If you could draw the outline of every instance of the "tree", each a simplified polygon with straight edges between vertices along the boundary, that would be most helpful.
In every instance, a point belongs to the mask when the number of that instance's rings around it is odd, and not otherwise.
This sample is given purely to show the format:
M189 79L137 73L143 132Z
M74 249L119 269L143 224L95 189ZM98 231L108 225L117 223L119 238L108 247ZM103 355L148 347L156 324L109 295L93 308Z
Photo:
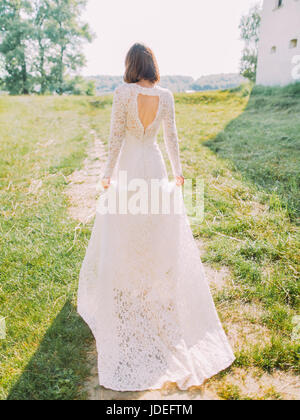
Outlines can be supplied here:
M64 79L67 75L74 76L77 70L85 64L85 58L81 51L83 41L91 41L92 37L88 25L79 21L82 11L88 0L0 0L0 55L4 60L4 74L3 79L7 90L12 94L24 94L32 92L37 92L43 94L47 92L56 92L60 94L64 93Z
M51 53L50 47L50 42L46 34L46 30L48 10L48 2L44 0L33 0L33 11L32 22L35 29L35 35L34 39L37 43L37 49L38 53L35 62L35 69L38 75L36 78L36 82L40 85L40 94L45 94L48 88L49 79L49 75L47 74L46 67L48 63L47 57L47 53Z
M5 75L5 63L3 55L0 54L0 91L5 89L5 83L4 79Z
M65 79L63 87L63 93L73 95L82 95L93 96L97 93L96 92L95 82L91 80L87 80L81 76L76 76L72 78L71 78L67 76Z
M84 65L85 59L81 51L82 42L86 40L91 41L93 37L87 24L80 22L79 18L84 7L86 6L87 0L48 0L49 10L49 18L46 32L48 37L56 51L52 59L53 66L51 71L52 89L61 95L64 91L64 76L67 68L71 74Z
M243 16L240 23L241 39L245 41L245 45L241 61L241 74L245 77L254 82L256 81L257 65L258 53L259 35L261 20L261 10L258 4L250 9L248 15Z
M28 73L29 59L26 50L26 42L32 35L32 28L27 19L26 18L26 14L30 9L30 2L23 0L1 0L0 7L0 52L4 58L4 66L6 75L4 77L4 81L7 89L13 94L28 94L30 90L30 85L31 81Z

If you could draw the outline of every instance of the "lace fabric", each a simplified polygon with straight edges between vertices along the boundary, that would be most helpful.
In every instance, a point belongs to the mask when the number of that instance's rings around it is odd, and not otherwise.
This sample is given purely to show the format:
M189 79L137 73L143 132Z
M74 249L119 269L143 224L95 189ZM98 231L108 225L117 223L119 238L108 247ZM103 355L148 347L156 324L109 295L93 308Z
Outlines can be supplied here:
M97 213L91 237L81 271L78 295L78 311L90 327L96 339L98 353L99 383L107 388L119 391L140 391L150 389L159 389L167 382L176 382L181 390L200 385L207 379L229 366L235 359L217 314L186 212L178 214L104 214ZM156 137L161 123L164 124L165 140L175 176L182 173L179 154L173 94L167 90L159 87L152 89L126 84L115 91L111 124L110 151L105 174L116 180L119 172L126 169L129 179L141 178L149 182L153 179L168 180L164 160L156 142ZM145 130L138 117L136 103L137 95L141 93L160 96L159 110L153 123Z
M109 154L105 172L105 177L111 177L121 150L122 145L127 135L133 136L143 142L153 141L157 135L161 125L163 123L164 135L164 139L173 171L174 177L182 175L182 169L179 154L179 149L178 136L175 118L175 107L173 94L168 90L160 87L146 88L136 84L125 84L115 90L113 102L109 144ZM145 130L139 118L137 103L137 96L141 93L144 95L159 96L159 107L155 119Z

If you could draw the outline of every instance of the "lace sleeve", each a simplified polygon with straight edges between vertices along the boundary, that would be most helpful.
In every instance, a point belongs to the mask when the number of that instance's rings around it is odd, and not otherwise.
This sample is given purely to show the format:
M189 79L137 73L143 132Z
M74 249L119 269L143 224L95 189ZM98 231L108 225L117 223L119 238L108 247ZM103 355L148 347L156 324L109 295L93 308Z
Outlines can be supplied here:
M175 106L173 93L169 91L167 104L163 121L164 138L167 150L172 167L174 177L178 176L182 176L182 168L181 164L179 151L178 136L175 117Z
M111 121L109 141L109 148L108 157L104 173L104 177L111 177L113 173L121 148L125 136L126 126L126 119L127 117L125 96L122 87L116 89L114 93L112 109Z

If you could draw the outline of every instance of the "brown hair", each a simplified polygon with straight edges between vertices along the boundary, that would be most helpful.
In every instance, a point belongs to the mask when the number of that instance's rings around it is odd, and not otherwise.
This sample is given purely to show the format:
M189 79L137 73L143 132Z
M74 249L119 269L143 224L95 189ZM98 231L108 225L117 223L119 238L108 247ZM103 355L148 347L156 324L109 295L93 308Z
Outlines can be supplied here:
M160 74L156 58L152 50L148 47L143 44L135 43L130 49L127 54L125 62L126 69L124 77L124 81L127 83L134 83L138 82L143 79L147 80L153 83L160 82Z

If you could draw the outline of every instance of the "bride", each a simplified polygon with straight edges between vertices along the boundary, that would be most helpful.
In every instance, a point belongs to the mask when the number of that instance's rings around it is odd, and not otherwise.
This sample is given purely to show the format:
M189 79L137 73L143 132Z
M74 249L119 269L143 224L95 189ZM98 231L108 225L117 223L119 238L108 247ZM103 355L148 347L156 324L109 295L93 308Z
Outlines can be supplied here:
M180 160L173 93L157 84L160 79L157 63L151 49L141 44L135 44L128 52L126 59L125 83L114 91L108 159L102 182L105 192L101 195L92 234L80 274L78 297L78 311L91 329L96 340L98 354L99 384L115 391L138 391L162 388L166 382L176 383L182 391L192 386L200 386L207 379L230 366L235 359L218 317L185 209L178 212L171 205L166 212L161 203L168 192L170 197L180 197L184 179ZM162 124L164 132L164 139L172 167L175 184L169 183L166 167L156 138ZM108 205L109 211L103 211L105 204L112 201L114 205ZM137 187L143 188L144 194L136 194ZM152 203L158 200L159 204L155 210ZM156 193L153 185L158 187Z

